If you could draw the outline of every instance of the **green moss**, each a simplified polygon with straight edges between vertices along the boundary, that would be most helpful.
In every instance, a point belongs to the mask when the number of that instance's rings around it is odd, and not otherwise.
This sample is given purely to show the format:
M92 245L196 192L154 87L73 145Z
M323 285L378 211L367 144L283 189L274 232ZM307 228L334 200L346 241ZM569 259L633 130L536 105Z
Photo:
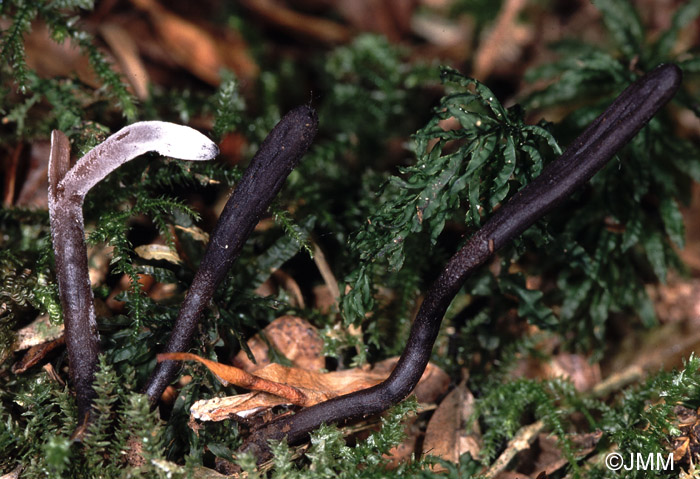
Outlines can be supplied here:
M607 403L579 394L566 382L506 381L508 369L521 354L537 354L537 339L509 333L500 321L516 316L535 325L568 348L601 354L609 315L621 312L651 328L655 317L644 286L664 280L669 269L681 268L674 249L683 245L684 227L678 207L688 199L691 181L700 179L698 148L677 136L669 117L663 112L603 171L561 210L553 213L500 253L499 263L472 276L450 310L434 359L454 374L469 367L471 388L480 396L475 417L484 431L484 449L477 459L464 454L457 465L429 457L416 458L389 472L384 454L402 439L401 419L414 407L409 401L384 416L382 429L356 445L347 445L339 429L327 425L315 432L306 458L292 460L292 448L276 443L272 471L261 474L252 458L233 456L242 439L238 424L229 421L194 432L188 425L190 406L199 399L235 393L192 364L184 367L194 380L180 390L166 423L137 391L145 383L203 254L204 242L183 231L194 226L210 228L209 208L239 180L241 170L217 163L193 164L150 156L121 167L91 192L84 207L90 244L113 247L108 280L95 293L103 300L122 275L148 274L175 290L169 299L157 302L133 287L120 295L126 306L122 313L98 319L104 354L96 381L98 415L82 445L69 440L78 419L71 395L37 368L20 377L8 372L15 330L41 313L61 322L46 212L4 207L0 212L0 343L5 361L0 376L0 474L22 465L24 477L184 477L201 473L217 457L236 461L252 477L438 477L427 466L440 462L449 478L476 477L523 425L540 418L557 437L574 474L604 477L607 471L583 465L569 439L572 434L600 429L604 434L596 453L615 447L622 451L655 452L667 449L674 404L697 402L698 361L693 357L680 373L661 373ZM55 127L69 134L77 157L98 143L115 128L114 117L187 120L211 115L217 140L234 131L246 137L248 158L291 101L308 101L309 78L318 88L311 99L322 115L319 139L290 178L270 214L276 220L269 230L255 233L205 313L193 349L202 356L224 361L252 335L282 313L302 314L328 331L326 351L344 367L399 354L420 296L447 259L496 209L531 179L638 74L662 61L677 60L688 75L700 70L700 59L673 48L680 29L700 13L700 1L685 2L667 32L651 40L637 14L622 0L597 2L610 35L604 46L567 42L555 47L562 59L531 71L529 80L557 80L522 101L527 110L564 106L573 110L561 123L529 125L524 107L504 107L488 87L451 69L414 64L404 50L375 35L361 35L351 43L301 61L277 60L261 74L256 97L244 100L235 76L225 72L218 90L165 90L155 86L152 97L138 105L75 18L91 1L32 2L17 0L0 2L4 28L0 41L4 127L0 140L11 145L47 138ZM336 314L292 307L285 293L262 299L252 292L277 268L284 267L306 279L305 292L322 282L310 257L310 239L322 247L334 274L352 289L341 297L345 324L362 324L364 338L335 332ZM74 41L88 58L103 86L95 91L74 78L41 78L26 65L24 38L36 18L45 21L55 41ZM133 248L156 237L185 252L181 264L142 259ZM492 16L486 3L469 1L457 6ZM698 110L687 90L677 96L677 105ZM410 148L396 153L396 143L415 133ZM66 359L60 356L51 361L63 377ZM442 123L455 117L458 127L445 132ZM146 239L133 237L134 225L147 231ZM124 451L138 450L142 461L134 462ZM541 289L527 283L529 277L540 277ZM264 47L256 50L265 69ZM570 421L582 414L586 423Z

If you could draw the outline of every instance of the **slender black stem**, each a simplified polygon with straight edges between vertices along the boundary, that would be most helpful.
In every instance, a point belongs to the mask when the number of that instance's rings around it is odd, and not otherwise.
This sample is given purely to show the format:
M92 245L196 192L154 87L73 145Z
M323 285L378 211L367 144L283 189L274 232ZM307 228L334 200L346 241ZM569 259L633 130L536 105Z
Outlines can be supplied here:
M85 196L91 188L120 165L138 156L151 151L178 158L193 160L208 160L218 155L218 148L206 136L188 127L155 121L136 123L126 127L108 138L84 156L70 169L70 145L66 136L58 130L52 132L49 165L49 211L56 266L56 274L65 325L66 344L69 358L71 379L76 392L79 426L84 425L88 421L95 393L92 387L94 376L98 366L99 338L91 288L89 279L82 207Z
M268 441L286 438L289 443L297 443L323 423L330 423L377 414L404 399L414 388L423 373L428 362L446 310L468 276L502 247L559 204L604 166L651 118L657 111L673 97L681 82L681 71L677 66L671 64L660 66L628 87L572 144L560 157L545 168L540 176L524 187L496 212L492 217L449 261L427 293L412 327L408 341L400 360L388 379L376 386L330 400L303 410L296 414L273 422L253 432L241 449L256 455L258 462L269 457Z
M69 357L71 380L75 389L79 424L83 424L88 418L91 405L95 395L92 385L98 364L99 338L89 277L82 211L82 196L63 197L65 189L60 183L63 179L70 165L70 145L67 137L61 131L52 131L51 143L49 182L49 199L52 240L54 249L57 278L65 328L66 345Z
M164 352L182 352L188 348L201 315L209 303L217 287L239 255L246 240L281 188L285 180L311 145L316 133L318 120L314 109L302 105L285 115L265 139L228 201L211 236L205 254L181 308L170 338ZM177 361L165 361L157 365L145 389L152 403L157 402L167 385L174 379L179 367Z

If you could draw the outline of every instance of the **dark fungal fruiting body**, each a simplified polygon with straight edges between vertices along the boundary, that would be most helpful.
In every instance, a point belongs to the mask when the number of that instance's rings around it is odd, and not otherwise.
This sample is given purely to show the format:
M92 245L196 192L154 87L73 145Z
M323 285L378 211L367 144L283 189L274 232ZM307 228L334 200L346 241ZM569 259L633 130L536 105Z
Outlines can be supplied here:
M49 203L52 239L55 257L56 275L59 286L59 295L62 307L71 378L75 391L80 424L86 422L90 407L95 395L92 385L98 362L99 342L92 292L89 281L87 258L87 248L85 242L82 209L82 199L62 196L65 188L59 184L70 166L70 145L67 137L61 131L52 131L49 173Z
M162 122L141 122L128 126L111 136L84 156L70 169L70 145L66 136L58 130L52 132L49 166L49 211L59 293L64 318L66 343L68 353L71 379L76 393L79 426L84 426L89 419L92 403L95 395L92 385L98 364L99 342L92 292L89 279L82 207L85 196L91 188L120 165L138 156L153 151L176 158L191 160L210 160L219 153L216 145L200 133L188 127Z
M576 189L587 181L609 161L651 118L664 105L673 97L681 82L681 71L677 66L671 64L660 66L631 85L581 134L559 158L546 167L538 177L519 191L488 220L448 262L427 293L412 327L406 347L396 367L388 379L376 386L330 400L272 422L253 432L243 445L240 451L254 453L259 463L270 457L269 441L285 439L291 444L301 441L314 429L325 423L330 423L377 414L404 399L414 388L426 367L445 312L466 279L473 271L491 258L494 253L563 201Z
M211 235L205 254L181 308L170 338L163 352L183 352L188 348L200 317L210 301L217 287L239 255L245 242L292 171L309 148L316 134L318 121L316 113L311 107L301 106L287 113L267 136L231 195ZM175 376L179 367L176 361L164 361L156 366L145 390L151 402L155 403Z

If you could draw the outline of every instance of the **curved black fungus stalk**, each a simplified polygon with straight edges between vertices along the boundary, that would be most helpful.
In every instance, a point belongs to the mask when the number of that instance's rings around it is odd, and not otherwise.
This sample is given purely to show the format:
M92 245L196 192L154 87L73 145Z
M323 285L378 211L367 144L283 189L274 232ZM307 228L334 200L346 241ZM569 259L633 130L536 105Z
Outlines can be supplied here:
M239 255L245 242L291 172L309 148L316 134L318 120L315 110L306 106L300 106L286 114L267 136L231 195L212 233L205 254L181 308L165 352L181 352L188 348L200 316L209 303L218 285ZM174 379L179 367L177 361L164 361L156 366L145 391L152 403L157 402L168 384Z
M190 160L210 160L218 154L218 147L202 134L188 127L162 122L142 122L128 126L111 136L84 156L70 169L70 145L66 136L58 130L52 131L49 165L49 208L52 238L55 256L56 273L65 326L66 345L69 357L71 379L76 392L79 426L87 423L95 394L92 385L98 365L99 339L91 289L89 279L82 207L83 201L89 189L122 164L147 152L154 151L167 156Z
M240 451L254 453L259 463L270 457L268 441L284 439L291 444L298 442L323 423L330 423L377 414L402 400L414 389L428 362L444 315L449 305L469 274L492 257L495 251L502 247L559 204L604 166L651 118L673 96L680 84L682 71L676 66L671 64L660 66L627 88L572 144L559 158L544 169L540 176L524 187L496 212L492 217L449 261L427 293L412 327L408 341L400 360L388 379L376 386L330 400L303 410L292 416L275 421L252 433Z

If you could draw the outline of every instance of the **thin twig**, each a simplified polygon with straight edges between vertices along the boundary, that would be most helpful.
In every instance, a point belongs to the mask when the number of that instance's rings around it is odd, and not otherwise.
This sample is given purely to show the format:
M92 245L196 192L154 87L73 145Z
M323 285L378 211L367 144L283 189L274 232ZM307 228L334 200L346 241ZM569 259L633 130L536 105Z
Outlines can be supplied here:
M517 454L528 449L544 428L544 422L541 420L521 428L509 442L502 454L497 458L485 474L483 479L491 479L505 470L508 465Z

